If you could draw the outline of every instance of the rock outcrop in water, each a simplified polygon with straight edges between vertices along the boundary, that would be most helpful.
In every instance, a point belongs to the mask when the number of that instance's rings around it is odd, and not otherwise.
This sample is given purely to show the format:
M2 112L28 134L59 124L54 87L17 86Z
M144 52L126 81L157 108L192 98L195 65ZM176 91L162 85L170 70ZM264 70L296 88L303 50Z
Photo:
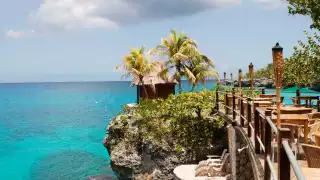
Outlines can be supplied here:
M190 159L190 155L182 150L178 152L175 145L157 140L147 140L137 134L144 129L138 128L139 121L130 115L119 115L111 121L107 129L107 136L105 137L104 144L110 154L111 166L119 179L128 180L126 179L143 180L173 180L173 171L175 167L181 164L192 163L198 163L194 159ZM210 147L198 147L204 156L201 160L203 160L207 154L220 153L227 145L226 134L222 135L223 139L219 140L214 140L215 144ZM132 137L136 137L140 137L134 140L128 140Z

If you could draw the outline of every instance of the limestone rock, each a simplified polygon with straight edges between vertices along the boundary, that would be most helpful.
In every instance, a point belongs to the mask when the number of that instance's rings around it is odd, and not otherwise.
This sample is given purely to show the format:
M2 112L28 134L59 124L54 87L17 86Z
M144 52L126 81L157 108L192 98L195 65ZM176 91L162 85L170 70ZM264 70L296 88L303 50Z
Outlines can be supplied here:
M103 142L110 155L111 167L119 179L146 180L173 180L173 172L174 168L181 164L189 163L190 164L195 163L185 151L177 152L176 145L169 144L158 140L143 138L140 137L138 127L139 120L135 119L132 115L119 115L111 121L107 129L107 135ZM226 140L220 141L213 145L214 148L208 150L208 145L199 150L203 152L204 156L213 153L208 151L218 147L220 148L220 151L226 148Z

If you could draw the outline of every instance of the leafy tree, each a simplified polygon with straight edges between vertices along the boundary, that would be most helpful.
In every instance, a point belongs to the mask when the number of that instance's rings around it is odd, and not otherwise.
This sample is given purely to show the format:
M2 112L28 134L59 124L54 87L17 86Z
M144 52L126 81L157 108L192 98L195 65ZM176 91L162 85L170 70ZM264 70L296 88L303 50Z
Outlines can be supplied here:
M294 15L297 14L303 15L310 16L312 20L311 28L315 28L319 30L320 30L320 1L318 0L288 0L289 4L289 13Z
M319 79L320 75L320 48L319 43L320 37L315 33L311 36L310 37L306 31L305 32L307 43L301 42L303 41L298 41L299 46L294 46L294 53L290 57L285 60L284 73L284 85L298 85L299 88L303 86L309 86Z
M122 69L126 72L125 73L121 78L126 77L133 76L133 81L138 79L139 85L142 85L143 88L146 95L146 99L148 96L145 85L144 86L143 78L153 71L155 70L155 63L150 63L148 58L146 57L145 53L145 49L146 48L142 47L140 49L134 48L132 49L130 53L126 55L123 59L124 63L116 67L117 71L118 69Z
M167 75L171 69L175 70L173 77L179 82L179 92L181 95L182 91L181 78L185 77L193 84L197 84L199 80L204 80L203 75L210 75L212 71L210 71L202 65L200 69L200 64L205 63L209 66L214 66L211 60L205 56L200 54L200 52L198 51L196 42L182 32L179 35L175 30L171 30L168 39L162 37L162 42L156 47L154 51L159 53L162 56L168 57L168 60L166 62L167 68L165 69L159 74L160 76ZM199 72L199 70L206 70L206 72ZM191 68L197 68L195 69L189 69ZM194 70L194 72L191 71Z
M203 55L199 56L198 55L195 59L191 60L188 66L188 69L190 69L192 74L192 78L189 78L188 80L192 85L192 90L190 91L194 91L194 89L199 82L203 84L205 84L207 79L211 77L213 77L216 79L218 79L218 73L214 70L212 69L210 69L215 67L212 61L207 57Z
M170 146L176 147L177 151L185 150L188 154L192 156L190 159L199 159L204 158L200 156L206 155L200 149L209 151L210 147L214 141L212 139L220 139L219 134L222 135L221 128L224 124L224 120L217 116L211 117L210 114L215 104L215 95L214 91L201 91L199 92L191 92L178 95L170 95L167 99L147 100L141 102L136 109L134 117L141 117L139 124L139 129L143 139L152 139Z
M273 79L274 79L274 75L273 64L271 63L266 66L266 67L259 69L254 72L254 77L258 79L262 78ZM245 78L249 78L249 72L247 72L244 77Z

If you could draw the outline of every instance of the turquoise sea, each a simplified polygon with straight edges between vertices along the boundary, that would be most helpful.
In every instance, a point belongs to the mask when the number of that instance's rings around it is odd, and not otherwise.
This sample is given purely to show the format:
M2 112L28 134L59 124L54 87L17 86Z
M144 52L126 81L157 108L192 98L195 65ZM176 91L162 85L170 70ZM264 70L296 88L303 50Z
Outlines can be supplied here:
M0 179L9 180L73 180L86 179L86 177L96 175L105 175L114 176L110 167L108 154L102 143L108 123L121 109L122 105L136 101L136 89L130 86L130 82L86 82L84 83L32 83L10 84L0 84ZM215 87L215 83L211 81L204 87L208 89ZM185 81L182 88L187 92L191 89ZM204 86L198 86L197 90L202 89Z
M114 175L109 165L109 159L108 154L102 143L110 119L116 115L121 109L122 105L136 101L136 89L130 86L130 82L88 82L84 83L32 83L10 84L0 84L0 179L9 180L73 180L86 179L86 177L94 175ZM210 89L214 87L214 82L209 82L206 86ZM185 90L190 90L186 83L184 83Z

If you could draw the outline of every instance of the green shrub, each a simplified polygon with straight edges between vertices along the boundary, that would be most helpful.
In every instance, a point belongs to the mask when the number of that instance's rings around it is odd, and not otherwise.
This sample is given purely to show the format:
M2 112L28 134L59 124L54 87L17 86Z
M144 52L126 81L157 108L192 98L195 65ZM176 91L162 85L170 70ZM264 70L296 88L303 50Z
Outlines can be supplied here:
M139 117L139 131L143 139L153 139L160 143L175 147L177 152L182 152L183 149L192 154L198 155L201 148L205 147L209 148L214 139L219 139L221 134L224 123L223 119L216 116L211 118L210 115L215 105L215 91L208 91L204 90L199 92L190 92L177 95L171 95L166 99L146 100L141 102L135 111L134 117Z

